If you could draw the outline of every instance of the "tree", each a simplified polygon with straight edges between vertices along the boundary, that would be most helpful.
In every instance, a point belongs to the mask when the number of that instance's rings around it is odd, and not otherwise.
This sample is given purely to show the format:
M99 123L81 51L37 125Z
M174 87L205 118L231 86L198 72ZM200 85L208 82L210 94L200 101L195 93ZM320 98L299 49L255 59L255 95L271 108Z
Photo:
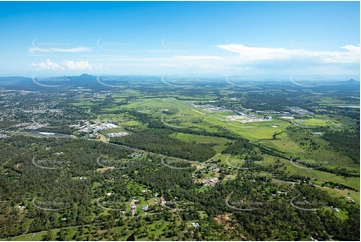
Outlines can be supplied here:
M53 231L49 229L45 235L44 234L42 240L45 241L53 241L55 239L55 235Z
M58 233L57 232L58 240L63 241L67 240L67 236L66 238L67 233L62 227Z

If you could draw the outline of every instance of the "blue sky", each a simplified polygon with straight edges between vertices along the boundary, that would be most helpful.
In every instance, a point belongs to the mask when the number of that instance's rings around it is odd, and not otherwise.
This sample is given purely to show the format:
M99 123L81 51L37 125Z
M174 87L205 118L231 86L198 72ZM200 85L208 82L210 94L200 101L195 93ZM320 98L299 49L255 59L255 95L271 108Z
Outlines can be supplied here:
M351 77L359 80L360 68L360 2L105 2L21 2L0 2L0 75L46 76L90 74L142 75L187 74L212 74L275 77L286 77L292 75Z

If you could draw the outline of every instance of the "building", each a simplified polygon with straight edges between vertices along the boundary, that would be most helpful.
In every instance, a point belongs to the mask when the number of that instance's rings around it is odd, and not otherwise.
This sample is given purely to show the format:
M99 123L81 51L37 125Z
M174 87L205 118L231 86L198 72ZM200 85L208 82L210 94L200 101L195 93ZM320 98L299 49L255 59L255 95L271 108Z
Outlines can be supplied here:
M346 197L346 199L348 202L355 203L355 201L350 197Z
M199 227L199 224L197 223L192 222L191 225L195 227Z
M281 195L287 195L287 192L278 191L277 193Z
M198 223L196 223L192 222L191 225L196 228L200 226Z
M322 135L324 133L322 132L314 132L311 134L318 135Z
M162 195L160 198L161 205L167 204L166 203L166 201L163 197Z

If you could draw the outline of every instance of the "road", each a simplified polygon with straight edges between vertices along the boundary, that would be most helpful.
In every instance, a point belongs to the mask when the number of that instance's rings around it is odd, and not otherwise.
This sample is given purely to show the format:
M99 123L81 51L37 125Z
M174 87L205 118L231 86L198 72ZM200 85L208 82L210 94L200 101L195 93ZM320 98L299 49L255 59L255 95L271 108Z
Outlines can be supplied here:
M164 121L164 117L167 115L163 115L161 118L161 122L165 125L170 127L179 129L188 128L188 126L176 126L169 124Z

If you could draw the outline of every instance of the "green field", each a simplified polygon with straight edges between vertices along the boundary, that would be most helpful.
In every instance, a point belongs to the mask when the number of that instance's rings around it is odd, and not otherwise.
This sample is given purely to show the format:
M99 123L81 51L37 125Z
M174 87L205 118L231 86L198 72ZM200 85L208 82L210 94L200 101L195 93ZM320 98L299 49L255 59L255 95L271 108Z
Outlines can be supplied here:
M198 143L214 143L216 144L213 148L219 153L224 150L225 146L226 143L231 141L225 138L214 137L198 135L186 134L182 133L178 133L174 135L172 135L172 136L181 140L186 141L194 141Z
M172 98L155 98L153 99L141 99L126 106L127 108L146 109L155 117L162 118L165 124L172 127L181 129L185 127L191 127L195 129L204 129L210 132L216 131L215 126L221 126L254 142L258 142L263 145L283 152L288 156L298 156L303 159L319 161L326 163L328 167L333 168L337 166L345 166L351 169L359 169L358 165L348 158L334 151L327 149L328 143L321 138L311 134L312 129L304 129L304 133L291 135L285 132L277 136L277 140L272 140L273 134L285 131L292 124L283 119L261 122L241 123L237 121L230 121L226 116L235 114L222 112L211 113L201 108L192 106L190 101L182 101ZM359 189L359 178L345 178L328 173L320 171L308 169L300 169L291 165L289 161L285 162L288 171L292 174L298 174L311 177L323 181L332 181L337 182ZM218 138L180 133L171 135L184 141L194 141L198 143L218 143L214 148L219 154L225 147L224 144L229 141L224 138ZM297 124L305 126L322 126L340 124L339 122L317 114L315 117L295 121ZM303 137L310 137L321 146L318 150L308 150L307 147L300 146L298 139ZM166 109L178 110L178 112L172 115L166 115L161 112ZM217 154L217 159L221 159L223 165L228 155ZM272 163L274 159L269 157L265 159L264 164ZM196 119L203 120L199 123L194 123L190 121ZM172 123L171 120L178 120L178 123Z

